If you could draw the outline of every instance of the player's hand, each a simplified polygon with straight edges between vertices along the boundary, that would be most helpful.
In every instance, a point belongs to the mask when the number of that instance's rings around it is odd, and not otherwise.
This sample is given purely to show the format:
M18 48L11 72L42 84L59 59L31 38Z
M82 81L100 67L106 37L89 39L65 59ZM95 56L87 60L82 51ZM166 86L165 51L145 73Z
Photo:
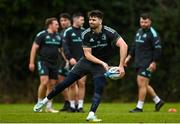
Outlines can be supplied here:
M30 63L29 66L29 70L33 72L35 69L35 64L34 63Z
M124 77L125 75L125 73L124 66L119 66L120 78Z
M78 62L73 58L71 58L70 61L69 61L71 65L74 65Z
M68 69L69 69L69 61L66 61L65 67L63 68Z
M154 72L156 69L156 64L157 63L153 62L149 65L148 69L149 71Z
M102 61L102 65L107 72L109 68L109 65L107 63L103 62Z
M128 65L128 63L131 57L132 56L128 55L125 60L124 65L126 68Z

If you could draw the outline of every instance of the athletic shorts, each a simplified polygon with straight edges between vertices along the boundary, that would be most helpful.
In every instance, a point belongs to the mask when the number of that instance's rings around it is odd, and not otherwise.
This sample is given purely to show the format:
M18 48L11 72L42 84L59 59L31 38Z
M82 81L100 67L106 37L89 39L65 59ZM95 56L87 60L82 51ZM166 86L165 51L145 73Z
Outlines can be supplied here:
M40 60L37 62L38 70L40 76L45 75L49 76L49 79L53 79L57 80L58 78L58 66L56 64L52 64L45 61L40 61Z
M151 78L152 74L153 73L146 68L136 68L137 74L139 75L147 78Z
M77 63L71 70L71 72L76 74L82 76L89 74L91 74L93 77L94 78L102 76L104 76L104 74L106 71L103 67L103 66L99 64L95 64L95 63L89 61L83 57L77 62Z
M63 67L60 67L58 70L58 75L61 75L66 77L68 75L69 71L69 70Z

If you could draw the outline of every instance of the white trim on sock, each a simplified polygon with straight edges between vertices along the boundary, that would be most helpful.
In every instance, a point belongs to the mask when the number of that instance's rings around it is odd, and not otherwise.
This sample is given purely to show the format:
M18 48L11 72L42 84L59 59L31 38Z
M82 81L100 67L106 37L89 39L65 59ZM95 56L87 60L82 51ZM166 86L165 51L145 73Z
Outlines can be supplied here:
M82 100L78 100L78 109L81 108L83 108L83 102L85 101Z
M143 109L143 106L144 102L142 101L138 101L137 106L136 107L140 109Z
M43 100L42 98L38 98L38 102L39 102Z
M92 111L90 111L88 115L89 116L94 116L96 114Z
M71 108L75 108L75 100L70 100L70 106Z
M48 101L46 105L47 110L48 109L51 109L52 107L52 101Z
M42 101L43 104L47 104L47 103L49 100L46 96Z
M154 103L156 104L160 102L160 98L157 96L156 95L153 99Z

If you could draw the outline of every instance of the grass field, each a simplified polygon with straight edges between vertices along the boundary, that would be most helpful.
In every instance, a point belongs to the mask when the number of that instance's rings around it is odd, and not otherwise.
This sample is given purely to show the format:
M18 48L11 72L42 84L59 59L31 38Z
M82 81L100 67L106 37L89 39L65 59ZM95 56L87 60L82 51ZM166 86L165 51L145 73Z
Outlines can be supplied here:
M117 122L122 123L131 123L129 122L138 123L155 123L153 122L160 123L170 123L175 122L175 123L179 122L180 124L180 103L166 103L160 112L153 112L154 110L154 104L145 104L143 113L129 113L128 111L133 108L135 107L135 103L102 103L99 108L96 115L104 121L101 122L107 123L105 122L114 123L112 122L117 123ZM36 113L32 112L33 104L0 104L0 123L10 123L8 122L24 123L28 122L33 123L44 123L42 122L49 123L57 123L62 122L69 123L73 122L78 123L86 123L85 119L88 113L89 108L91 104L85 104L85 113L72 113L62 112L54 114L52 113L46 113L44 112L40 113ZM173 107L177 109L177 113L170 113L169 114L168 109ZM54 104L54 108L58 109L63 105L56 104Z

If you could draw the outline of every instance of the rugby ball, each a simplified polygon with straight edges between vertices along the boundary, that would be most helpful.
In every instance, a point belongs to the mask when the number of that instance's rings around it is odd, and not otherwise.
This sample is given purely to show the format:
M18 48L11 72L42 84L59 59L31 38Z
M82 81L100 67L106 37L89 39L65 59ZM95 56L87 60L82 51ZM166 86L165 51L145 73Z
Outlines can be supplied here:
M115 66L112 67L111 66L105 74L104 74L106 78L109 78L113 80L117 80L121 78L120 77L121 74L119 70L119 67Z

